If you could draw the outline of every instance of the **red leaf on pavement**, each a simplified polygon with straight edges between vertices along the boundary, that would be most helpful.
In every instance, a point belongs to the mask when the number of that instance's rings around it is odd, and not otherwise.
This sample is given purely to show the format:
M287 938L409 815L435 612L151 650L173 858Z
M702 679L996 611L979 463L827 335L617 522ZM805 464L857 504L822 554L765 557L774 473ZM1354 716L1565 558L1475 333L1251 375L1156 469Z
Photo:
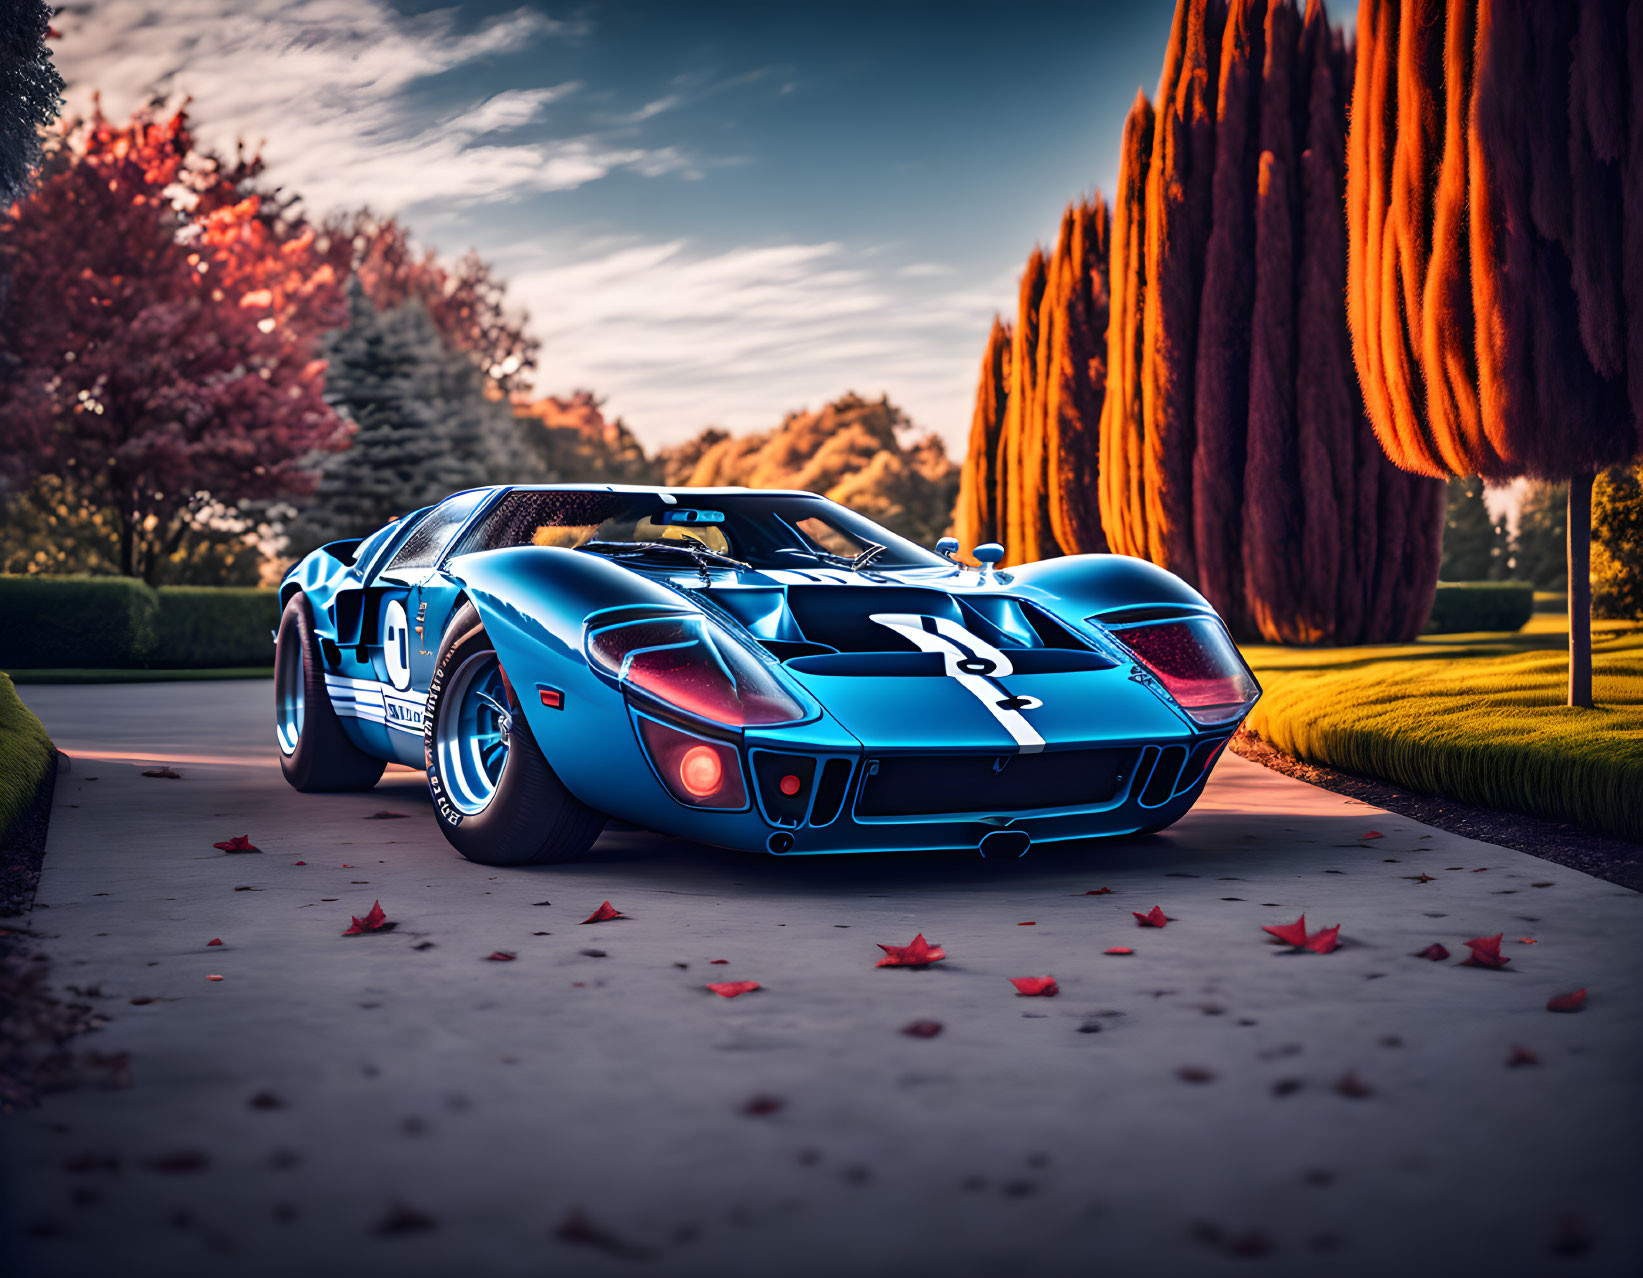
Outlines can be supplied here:
M1017 926L1037 926L1036 921L1026 921L1017 923Z
M380 905L380 901L376 901L367 915L362 918L351 916L351 927L341 935L354 935L380 931L389 926L385 913Z
M1112 894L1113 890L1108 887L1103 887L1102 889L1085 891L1084 895L1099 895Z
M624 919L629 917L614 908L607 899L587 918L582 920L582 924L588 924L617 919Z
M1580 1010L1584 1007L1587 997L1587 991L1584 987L1572 992L1552 998L1546 1004L1547 1010L1557 1012L1575 1012Z
M1504 934L1497 934L1492 937L1478 937L1464 942L1471 952L1470 957L1463 961L1462 965L1499 969L1503 968L1511 961L1509 957L1503 957L1500 953L1500 945Z
M1018 996L1037 996L1052 997L1059 993L1059 986L1053 977L1045 975L1020 978L1009 978L1018 992Z
M1139 912L1131 911L1140 926L1159 928L1165 927L1168 920L1160 906L1155 905L1150 911L1144 914Z
M516 953L497 950L486 956L486 961L503 962L510 961L514 961L517 957Z
M1107 955L1134 955L1134 950L1129 947L1117 946L1106 949L1103 953Z
M167 779L180 779L182 774L168 766L162 766L157 768L143 771L141 775L145 777Z
M1329 954L1339 947L1338 935L1340 930L1340 924L1331 928L1322 930L1311 935L1304 943L1304 949L1321 954Z
M262 851L250 842L248 835L241 835L232 837L224 841L213 843L214 847L228 853L258 853Z
M745 980L731 982L709 983L704 987L708 990L728 1000L762 988L758 982Z
M878 944L878 948L884 951L885 957L877 961L876 966L902 966L921 967L943 960L946 956L942 947L930 945L920 932L907 947Z
M208 981L215 982L219 982L224 979L222 975L218 974L208 974L206 978Z
M1400 876L1401 878L1422 883L1436 881L1434 877L1422 872L1413 876Z
M307 862L302 860L300 860L293 863L297 866L306 866Z
M943 1026L940 1022L928 1020L919 1020L910 1023L902 1028L900 1032L909 1036L928 1039L937 1036L942 1032Z
M1526 936L1517 938L1518 942L1524 944L1537 944L1538 942L1536 938Z
M723 959L714 959L709 961L710 965L726 965L730 961Z
M1367 840L1372 839L1377 839L1385 836L1377 830L1371 830L1361 835L1361 839Z
M222 946L224 942L219 938L215 938L207 942L207 947L213 947Z
M1438 943L1433 943L1413 956L1436 961L1447 960L1450 956L1450 952L1442 945Z
M1263 925L1262 930L1285 944L1298 947L1306 945L1307 936L1304 913L1295 923L1284 925Z
M1540 1058L1533 1050L1522 1046L1514 1045L1506 1062L1507 1067L1531 1066L1540 1064Z

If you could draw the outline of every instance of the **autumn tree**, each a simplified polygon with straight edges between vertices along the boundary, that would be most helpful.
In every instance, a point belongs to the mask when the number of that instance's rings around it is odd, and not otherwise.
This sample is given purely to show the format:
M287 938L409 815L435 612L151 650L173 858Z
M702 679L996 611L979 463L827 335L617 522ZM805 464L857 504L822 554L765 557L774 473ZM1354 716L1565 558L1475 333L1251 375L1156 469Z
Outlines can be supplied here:
M1613 467L1600 475L1594 487L1592 553L1593 615L1606 619L1643 620L1643 461L1628 467Z
M1443 486L1396 470L1377 446L1359 396L1340 299L1345 285L1346 245L1341 215L1347 100L1354 54L1315 0L1300 14L1290 0L1179 0L1156 98L1138 95L1124 128L1111 234L1111 296L1098 486L1103 530L1113 551L1148 558L1194 583L1240 632L1284 643L1350 643L1412 638L1423 625L1436 584Z
M53 8L46 0L12 0L0 8L0 207L19 198L29 186L41 160L41 131L58 118L63 82L54 65L46 42Z
M965 554L976 545L996 540L999 535L997 513L999 486L996 471L1000 434L1007 404L1011 339L1011 329L995 315L983 355L966 454L961 467L959 493L954 515L955 534Z
M342 424L322 399L323 362L316 358L319 330L337 320L335 277L298 226L274 221L237 173L201 161L184 113L141 112L126 125L113 124L98 111L50 139L39 184L0 224L0 266L9 282L0 311L0 347L12 372L0 386L0 470L24 494L45 476L61 482L75 501L110 514L116 529L118 571L153 580L207 511L306 492L313 482L301 459L336 444ZM238 250L252 240L273 245L279 269L249 269Z
M1637 456L1643 396L1643 82L1643 4L1558 4L1364 0L1358 11L1358 59L1352 102L1347 205L1350 258L1347 299L1354 355L1371 421L1387 455L1406 470L1434 476L1475 475L1496 482L1520 476L1568 483L1567 536L1570 634L1569 704L1591 705L1590 534L1594 475Z
M790 413L775 430L739 436L725 436L704 449L684 482L687 486L728 486L802 489L822 494L926 546L947 532L958 486L958 469L946 455L940 439L930 434L909 436L911 422L886 396L873 400L849 392L819 410ZM665 451L659 460L666 472L677 474Z

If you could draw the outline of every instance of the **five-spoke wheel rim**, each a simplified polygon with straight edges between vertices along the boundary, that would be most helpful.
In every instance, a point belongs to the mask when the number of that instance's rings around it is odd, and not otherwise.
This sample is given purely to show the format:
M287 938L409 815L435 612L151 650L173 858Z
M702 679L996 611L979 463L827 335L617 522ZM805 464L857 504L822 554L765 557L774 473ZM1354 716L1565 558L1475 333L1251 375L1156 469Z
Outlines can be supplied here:
M276 701L276 737L282 753L288 756L295 752L302 732L305 715L305 693L302 649L296 635L291 633L288 641L279 646L276 661L275 693Z
M486 650L466 658L453 674L441 701L436 728L437 763L450 801L461 812L469 816L483 811L493 799L505 766L512 724L508 709L509 701L500 666L494 651Z

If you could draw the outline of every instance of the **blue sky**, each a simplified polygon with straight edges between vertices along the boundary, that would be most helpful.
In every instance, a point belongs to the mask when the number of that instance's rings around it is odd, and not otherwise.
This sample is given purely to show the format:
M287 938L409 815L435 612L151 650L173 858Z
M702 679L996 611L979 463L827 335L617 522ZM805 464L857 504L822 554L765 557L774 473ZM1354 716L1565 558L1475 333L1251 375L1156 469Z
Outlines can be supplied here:
M300 192L316 211L365 203L400 214L423 240L453 253L473 246L502 269L544 343L539 390L591 387L651 445L674 442L708 425L757 430L848 390L890 394L919 424L962 446L983 337L993 311L1012 308L1017 274L1033 243L1053 236L1063 204L1084 191L1112 188L1121 122L1137 88L1154 89L1174 0L1064 3L601 3L574 7L495 0L84 0L62 14L57 57L78 108L100 87L107 110L123 113L155 91L189 95L207 140L264 139L273 178Z

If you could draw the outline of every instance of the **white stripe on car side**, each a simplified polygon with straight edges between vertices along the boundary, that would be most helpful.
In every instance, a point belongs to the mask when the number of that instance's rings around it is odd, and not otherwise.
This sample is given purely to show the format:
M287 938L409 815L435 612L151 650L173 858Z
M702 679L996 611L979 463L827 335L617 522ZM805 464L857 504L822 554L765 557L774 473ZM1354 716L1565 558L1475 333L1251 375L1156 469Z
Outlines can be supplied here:
M1022 699L1014 698L995 680L1014 671L1007 655L950 619L912 614L871 614L871 620L892 629L924 651L937 653L943 657L946 675L956 680L980 702L1026 755L1043 751L1045 740L1017 709L1008 707L1005 703ZM1032 708L1041 703L1029 698L1024 708Z
M325 679L328 693L337 712L365 722L379 723L415 735L421 735L425 699L401 694L390 685L379 681L358 679L346 676L326 674Z

